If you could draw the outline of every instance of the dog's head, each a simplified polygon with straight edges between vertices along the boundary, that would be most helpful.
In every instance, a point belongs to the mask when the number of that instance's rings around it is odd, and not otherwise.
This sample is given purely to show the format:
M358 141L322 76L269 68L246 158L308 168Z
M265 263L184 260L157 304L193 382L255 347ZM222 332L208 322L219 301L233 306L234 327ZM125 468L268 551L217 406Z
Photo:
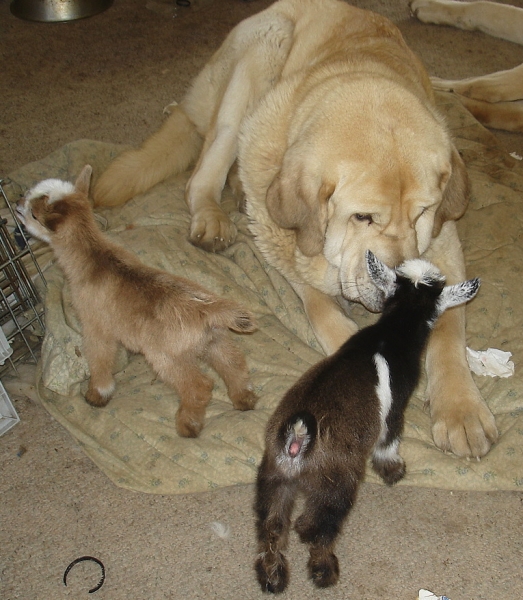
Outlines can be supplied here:
M73 214L77 215L90 207L88 196L89 186L92 169L90 165L86 165L82 170L75 184L57 179L49 179L42 181L26 192L23 198L17 203L16 212L19 219L31 235L47 243L52 243L53 238Z
M288 146L279 172L268 189L266 201L270 217L281 227L295 230L297 248L307 257L323 254L330 266L330 271L339 273L338 288L346 299L360 302L370 310L381 310L384 295L373 283L366 268L365 253L368 248L385 264L394 267L406 260L418 257L427 250L433 238L438 236L444 223L462 217L468 201L468 180L464 164L453 144L439 116L416 97L390 83L377 91L371 81L372 90L350 85L323 99L321 115L313 107L295 130L299 133Z

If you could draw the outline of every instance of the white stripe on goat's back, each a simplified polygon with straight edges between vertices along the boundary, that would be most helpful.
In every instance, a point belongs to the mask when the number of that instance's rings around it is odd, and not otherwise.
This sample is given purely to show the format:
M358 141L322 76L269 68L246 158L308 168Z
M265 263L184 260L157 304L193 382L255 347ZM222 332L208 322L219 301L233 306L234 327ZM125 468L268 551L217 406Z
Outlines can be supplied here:
M382 434L385 428L385 422L392 404L392 392L390 382L390 373L388 364L385 358L377 352L373 357L377 372L378 378L378 383L376 386L376 391L380 404L380 413L382 428Z

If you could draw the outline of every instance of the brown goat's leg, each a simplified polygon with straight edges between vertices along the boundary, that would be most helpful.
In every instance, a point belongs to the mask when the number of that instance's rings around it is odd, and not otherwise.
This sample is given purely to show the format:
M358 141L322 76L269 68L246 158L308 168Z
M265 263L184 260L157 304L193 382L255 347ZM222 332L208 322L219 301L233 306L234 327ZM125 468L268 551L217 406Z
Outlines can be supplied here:
M218 374L223 380L227 388L229 396L235 408L239 410L250 410L254 408L257 398L250 383L248 370L244 355L238 348L230 336L229 331L219 330L215 330L211 341L207 349L205 357Z
M112 339L107 339L98 334L86 333L86 328L84 327L83 351L89 366L90 372L90 379L88 389L85 395L86 401L91 405L97 407L103 407L107 405L115 389L115 381L112 373L117 347L117 342Z
M279 593L284 591L288 584L289 578L289 569L287 560L283 553L287 545L292 510L296 495L296 488L292 481L286 480L278 475L274 466L269 467L269 461L264 457L257 477L256 488L255 512L257 517L256 525L258 545L258 556L255 562L255 569L262 592Z
M299 535L302 542L309 545L310 557L308 563L309 576L317 587L323 588L335 585L339 578L339 563L334 551L335 541L341 530L344 521L354 502L357 490L357 486L344 485L339 477L332 486L325 486L325 480L321 482L323 489L312 492L307 496L304 511L296 521L295 528Z
M179 436L192 438L197 437L203 428L206 410L212 396L213 382L211 378L202 373L198 366L196 357L191 356L170 358L165 355L151 357L149 354L148 358L162 380L176 389L180 399L180 404L176 416L176 428Z

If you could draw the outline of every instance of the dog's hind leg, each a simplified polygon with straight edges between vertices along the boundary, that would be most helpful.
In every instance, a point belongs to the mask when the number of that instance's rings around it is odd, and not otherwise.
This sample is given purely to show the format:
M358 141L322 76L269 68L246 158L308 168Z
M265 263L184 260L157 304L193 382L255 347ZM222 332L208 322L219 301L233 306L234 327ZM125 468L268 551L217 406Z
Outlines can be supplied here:
M244 355L239 349L231 338L231 334L226 330L215 329L212 334L212 339L208 345L204 357L223 380L227 388L228 394L234 407L239 410L249 410L254 408L257 398L254 393L252 384L250 382L248 370Z
M458 94L457 96L465 108L481 123L486 127L503 130L523 133L523 100L508 102L501 102L491 103L464 96ZM523 86L521 91L523 95Z
M181 106L175 105L170 108L170 114L159 130L144 142L140 148L123 152L112 162L94 186L93 197L95 207L106 206L111 207L121 205L138 194L146 191L169 176L184 171L196 160L202 145L202 138Z
M489 103L508 102L523 100L523 63L511 69L500 71L486 75L458 80L448 80L432 77L431 79L434 89L444 91L449 91L480 101L484 101Z
M523 44L523 13L519 7L487 1L475 2L465 2L449 0L413 0L409 3L412 14L422 22L453 26L465 30L479 30L489 35L510 41L519 44Z
M523 99L518 101L490 103L476 100L475 99L458 96L461 102L470 113L480 122L485 126L490 128L523 133Z
M270 466L268 457L264 456L257 476L256 487L255 512L257 517L256 524L258 547L258 555L255 562L255 569L262 591L274 593L279 593L284 591L288 584L289 578L289 569L287 560L283 553L287 544L291 515L297 492L294 483L279 476L274 465Z

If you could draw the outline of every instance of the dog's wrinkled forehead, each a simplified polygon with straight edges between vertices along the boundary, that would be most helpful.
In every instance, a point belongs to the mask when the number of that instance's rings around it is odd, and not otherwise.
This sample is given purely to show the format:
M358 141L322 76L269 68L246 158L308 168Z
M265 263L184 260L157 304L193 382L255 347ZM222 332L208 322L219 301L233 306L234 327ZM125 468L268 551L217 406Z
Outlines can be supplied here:
M48 202L51 203L55 202L61 199L65 196L72 194L75 190L74 185L71 183L57 179L48 179L39 183L31 189L25 194L25 199L30 201L30 200L44 196L48 196Z
M434 264L422 259L413 259L406 261L396 269L397 274L410 280L417 288L419 284L430 286L445 282L445 277Z

